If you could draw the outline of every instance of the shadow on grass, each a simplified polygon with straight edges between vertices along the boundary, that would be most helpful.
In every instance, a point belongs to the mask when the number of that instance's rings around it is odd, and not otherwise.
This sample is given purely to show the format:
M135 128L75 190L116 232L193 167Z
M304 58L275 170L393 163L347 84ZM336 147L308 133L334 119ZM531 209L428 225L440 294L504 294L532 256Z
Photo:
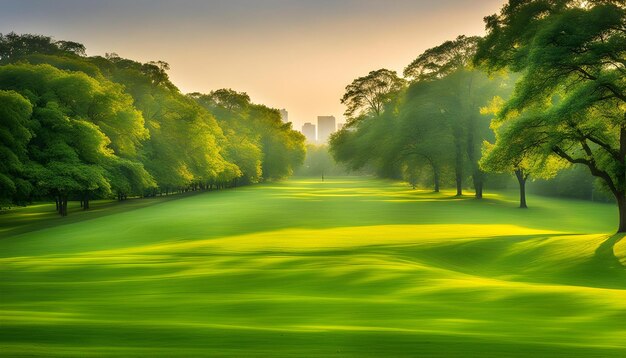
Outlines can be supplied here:
M36 218L30 218L19 211L21 208L16 211L7 211L0 213L0 240L10 237L27 233L64 225L72 224L95 219L121 213L127 212L197 195L208 193L207 191L182 193L174 195L142 198L133 198L123 201L114 201L102 203L93 203L89 210L83 210L79 207L70 208L69 215L65 217L59 216L54 209L54 203L42 205L46 206L50 206L50 210L45 212L39 211L29 215L36 215ZM23 208L27 210L29 207Z
M621 260L615 253L615 247L620 241L626 237L626 234L620 233L621 234L616 234L609 237L597 248L595 252L594 261L603 263L605 267L612 270L616 269L625 271L624 272L626 275L626 266L622 264Z

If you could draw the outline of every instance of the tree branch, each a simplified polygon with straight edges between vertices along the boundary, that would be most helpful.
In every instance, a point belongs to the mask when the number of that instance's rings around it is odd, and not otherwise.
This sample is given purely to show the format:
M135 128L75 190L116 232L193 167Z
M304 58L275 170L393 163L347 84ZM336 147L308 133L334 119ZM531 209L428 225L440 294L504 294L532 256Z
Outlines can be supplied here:
M555 154L573 164L582 164L587 166L590 170L593 175L602 179L606 182L610 189L614 194L618 193L617 187L611 177L607 172L600 169L596 166L595 161L582 158L574 158L565 152L564 150L557 146L553 146L552 150Z

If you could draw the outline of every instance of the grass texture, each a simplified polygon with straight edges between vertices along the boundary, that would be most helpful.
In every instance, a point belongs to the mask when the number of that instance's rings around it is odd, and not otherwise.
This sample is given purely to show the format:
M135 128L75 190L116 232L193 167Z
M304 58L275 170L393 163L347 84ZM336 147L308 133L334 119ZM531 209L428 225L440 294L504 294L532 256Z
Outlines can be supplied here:
M176 356L412 357L541 357L626 357L626 241L610 234L615 228L616 209L613 205L530 196L531 210L518 210L515 193L488 194L481 202L470 197L454 198L453 193L412 190L401 183L363 178L336 178L328 180L303 179L162 200L148 199L120 203L96 203L91 213L72 213L66 218L56 218L48 203L0 214L0 356L86 357L131 356L169 357Z

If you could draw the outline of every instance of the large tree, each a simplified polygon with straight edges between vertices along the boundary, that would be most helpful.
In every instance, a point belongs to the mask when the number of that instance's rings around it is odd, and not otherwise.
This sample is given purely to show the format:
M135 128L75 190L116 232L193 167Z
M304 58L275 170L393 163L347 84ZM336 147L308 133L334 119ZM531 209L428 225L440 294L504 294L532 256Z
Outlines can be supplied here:
M79 197L87 210L90 197L108 195L112 190L121 190L114 186L120 181L110 181L111 173L118 170L119 158L126 157L126 162L133 161L140 170L133 173L145 176L138 182L151 183L151 178L136 158L137 147L144 138L146 133L142 116L132 105L132 99L121 91L121 87L101 78L97 80L81 73L63 71L48 65L37 65L20 64L0 66L0 89L16 91L33 107L32 116L28 118L28 128L33 133L32 138L28 138L27 159L23 172L40 195L54 196L57 200L60 215L67 215L67 202L70 197ZM19 131L15 131L16 139L25 136ZM14 108L11 116L15 119L18 114ZM15 107L7 103L7 110Z
M524 144L511 146L510 150L539 157L556 156L573 164L586 166L594 176L600 179L616 199L619 209L619 232L626 232L626 6L623 0L591 0L582 2L573 0L532 0L526 1L510 0L499 13L486 18L487 37L478 46L476 62L494 71L506 68L522 74L512 97L498 114L502 121L510 121L510 134Z
M413 84L422 83L429 83L433 84L423 90L428 91L428 99L425 94L414 92L424 98L414 103L430 113L432 120L442 118L447 122L454 141L455 165L455 175L457 191L457 195L462 195L465 165L469 165L474 186L476 198L482 198L484 182L484 173L478 165L481 144L484 138L489 135L488 128L488 121L480 115L480 107L485 105L501 88L501 78L490 78L470 65L474 55L479 38L473 37L459 36L455 40L447 41L440 45L427 50L416 58L404 71L405 76L411 79Z
M449 128L450 124L443 115L437 102L440 96L436 82L423 81L414 83L409 87L399 109L399 129L396 137L400 147L398 155L400 161L406 162L406 167L413 176L417 170L425 167L431 170L433 182L433 188L435 192L439 192L441 186L442 172L446 167L458 167L458 161L455 161L455 139Z
M0 90L0 206L9 205L15 202L20 203L27 199L31 191L32 187L28 181L24 180L24 172L28 159L27 150L27 146L32 137L31 127L29 122L32 114L32 104L25 98L15 91L4 91Z
M483 146L483 155L480 161L480 167L489 172L504 173L513 173L518 182L519 188L520 208L527 209L526 184L530 177L545 179L553 178L561 168L566 166L560 158L553 156L545 157L532 152L523 150L526 143L527 138L519 137L515 127L515 121L504 121L496 116L505 101L500 97L495 97L490 105L480 110L483 114L495 116L490 126L495 131L495 143L484 141Z

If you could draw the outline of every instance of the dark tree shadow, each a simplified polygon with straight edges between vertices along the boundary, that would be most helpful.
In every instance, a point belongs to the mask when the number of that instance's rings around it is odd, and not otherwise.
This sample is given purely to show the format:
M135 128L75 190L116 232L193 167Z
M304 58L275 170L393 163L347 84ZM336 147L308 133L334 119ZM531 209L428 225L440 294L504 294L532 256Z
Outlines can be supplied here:
M620 258L616 256L614 249L618 242L619 242L626 236L623 232L619 234L616 234L609 237L597 248L595 252L594 261L611 270L620 269L626 269L626 266L621 262Z

